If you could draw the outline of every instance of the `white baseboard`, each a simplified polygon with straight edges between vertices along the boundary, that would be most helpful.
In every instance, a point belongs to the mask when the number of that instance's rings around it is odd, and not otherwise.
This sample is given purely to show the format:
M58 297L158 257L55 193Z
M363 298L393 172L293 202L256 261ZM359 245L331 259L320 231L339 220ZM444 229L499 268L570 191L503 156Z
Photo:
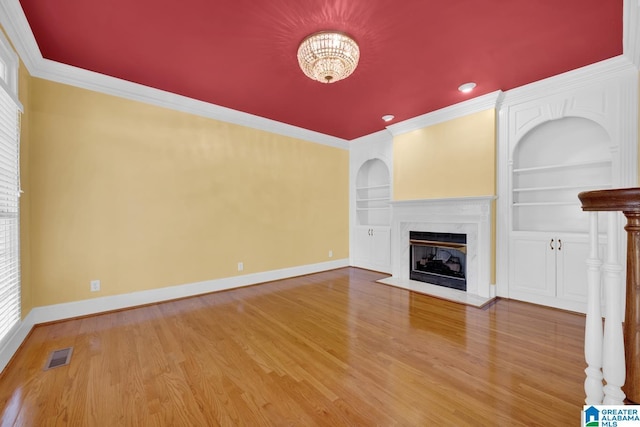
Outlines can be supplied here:
M3 340L3 344L0 350L0 374L2 372L22 343L27 337L34 326L33 317L30 312L14 329L12 333L8 336L6 340Z
M19 324L0 349L0 373L4 369L34 326L38 324L94 314L187 297L251 285L325 271L349 266L349 259L342 259L332 261L245 275L186 284L130 293L33 308L29 313Z

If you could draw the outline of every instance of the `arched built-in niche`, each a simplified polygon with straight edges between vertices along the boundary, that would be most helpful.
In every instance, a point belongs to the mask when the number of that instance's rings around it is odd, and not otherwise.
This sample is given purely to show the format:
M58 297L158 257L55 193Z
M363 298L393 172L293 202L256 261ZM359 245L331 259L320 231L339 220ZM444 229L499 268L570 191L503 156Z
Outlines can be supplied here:
M588 217L581 209L577 194L582 191L597 189L611 188L613 180L612 167L611 138L605 129L597 123L589 119L578 117L567 117L545 122L528 131L515 145L512 156L512 177L511 181L512 201L512 230L517 231L568 232L588 232Z
M589 216L582 211L577 195L582 191L596 189L611 188L614 181L613 172L613 149L610 135L600 124L583 117L565 117L544 122L526 132L513 147L511 158L510 200L509 281L509 295L514 298L583 312L586 302L586 261L589 249L588 240Z
M614 63L569 73L506 93L498 118L497 194L497 238L496 245L497 295L570 310L584 312L586 308L586 262L588 251L587 215L582 213L577 195L580 191L598 188L636 187L638 180L638 87L637 70L622 63ZM624 260L623 238L618 238L620 260ZM624 233L623 224L619 223L620 236Z
M389 170L385 162L380 159L375 158L365 161L359 169L356 178L356 203L357 225L383 225L388 226L390 223L390 208L389 204L391 191L391 183Z

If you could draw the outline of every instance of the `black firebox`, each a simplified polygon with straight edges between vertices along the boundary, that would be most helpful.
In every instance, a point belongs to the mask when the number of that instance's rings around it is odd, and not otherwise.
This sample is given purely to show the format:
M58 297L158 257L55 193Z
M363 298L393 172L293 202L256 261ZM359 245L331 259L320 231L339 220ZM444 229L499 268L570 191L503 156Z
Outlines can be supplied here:
M466 234L410 231L410 279L464 291L466 291Z

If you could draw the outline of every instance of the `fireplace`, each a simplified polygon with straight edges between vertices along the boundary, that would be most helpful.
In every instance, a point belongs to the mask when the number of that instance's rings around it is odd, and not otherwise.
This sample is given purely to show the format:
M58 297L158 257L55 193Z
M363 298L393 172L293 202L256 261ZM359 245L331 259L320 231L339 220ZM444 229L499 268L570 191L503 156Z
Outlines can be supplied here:
M410 231L409 241L410 245L410 279L442 286L459 290L466 291L466 234Z
M446 298L453 298L468 302L477 300L485 302L495 295L495 286L490 284L491 264L491 204L494 196L448 199L438 199L398 201L391 201L392 213L391 243L392 251L392 277L381 280L383 283L432 294ZM414 263L410 258L415 255L415 246L429 246L412 244L410 240L424 240L431 241L433 236L423 239L410 232L436 233L436 237L459 235L464 236L464 240L455 240L461 237L452 238L448 246L463 253L450 256L449 270L456 270L455 264L460 263L460 272L464 271L464 291L458 290L462 287L450 287L434 285L433 277L426 281L412 277L411 270L420 270L420 268L406 268ZM425 265L429 257L429 252L423 255L419 253L418 263L426 254ZM438 258L446 258L448 254L443 254ZM456 280L458 286L462 280Z

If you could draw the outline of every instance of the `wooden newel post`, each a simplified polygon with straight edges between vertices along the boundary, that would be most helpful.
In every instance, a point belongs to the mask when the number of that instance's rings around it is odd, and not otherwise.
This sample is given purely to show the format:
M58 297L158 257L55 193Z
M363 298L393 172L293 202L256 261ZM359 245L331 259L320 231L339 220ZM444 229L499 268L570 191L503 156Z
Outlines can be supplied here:
M622 390L629 401L640 404L640 188L629 188L625 189L603 190L585 192L578 194L584 211L621 211L627 219L625 229L627 233L627 264L625 316L623 329L624 345L624 363L626 367L626 376Z
M628 220L625 229L627 233L627 277L625 319L624 329L625 359L627 370L627 379L623 388L628 400L640 404L640 264L640 209L632 211L622 211Z

